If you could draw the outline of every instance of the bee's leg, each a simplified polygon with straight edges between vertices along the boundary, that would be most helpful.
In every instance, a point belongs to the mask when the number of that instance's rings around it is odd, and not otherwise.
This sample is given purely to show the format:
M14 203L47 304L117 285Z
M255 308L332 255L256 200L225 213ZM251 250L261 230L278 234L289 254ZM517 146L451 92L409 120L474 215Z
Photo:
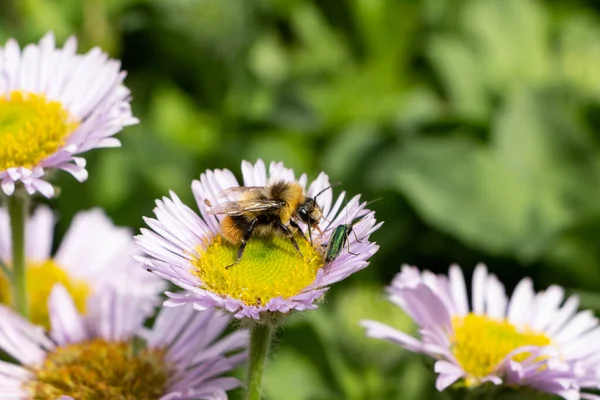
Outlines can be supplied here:
M226 270L234 266L240 262L245 250L247 242L250 238L251 236L256 223L256 219L255 218L247 227L243 237L239 248L238 249L236 260L233 264L226 266Z
M302 253L296 241L293 236L293 234L289 228L280 222L277 227L287 236L288 236L291 242L300 255L303 257Z
M301 228L295 221L291 220L289 222L291 226L297 230L304 239L308 240L305 235L302 229Z

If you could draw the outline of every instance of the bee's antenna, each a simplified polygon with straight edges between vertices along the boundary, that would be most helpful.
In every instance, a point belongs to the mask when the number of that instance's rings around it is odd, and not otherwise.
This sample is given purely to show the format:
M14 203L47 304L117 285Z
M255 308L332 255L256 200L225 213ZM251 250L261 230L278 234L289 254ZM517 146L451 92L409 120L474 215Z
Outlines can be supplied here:
M322 190L313 197L314 200L316 200L316 198L327 190L333 187L341 185L341 182L339 181L337 181L330 184L330 185Z

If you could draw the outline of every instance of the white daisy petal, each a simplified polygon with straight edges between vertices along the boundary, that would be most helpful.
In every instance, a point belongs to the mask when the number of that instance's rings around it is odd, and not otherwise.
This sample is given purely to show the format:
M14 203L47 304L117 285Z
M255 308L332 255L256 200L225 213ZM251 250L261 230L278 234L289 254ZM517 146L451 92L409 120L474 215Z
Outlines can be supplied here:
M86 334L84 321L78 313L72 299L69 295L67 290L62 285L58 284L54 286L49 299L50 319L52 328L51 335L58 345L64 345L79 342L86 339Z
M527 318L529 318L528 312L530 311L531 303L534 297L533 282L528 278L524 278L518 283L510 300L507 317L510 322L518 326L519 325L527 322Z
M452 296L458 315L466 315L469 311L468 300L466 286L464 277L462 271L458 265L451 265L449 272L450 285Z
M487 288L486 286L487 282L487 268L482 264L478 264L475 269L473 276L472 289L473 297L472 302L473 312L477 314L484 314L486 310L485 309L485 295Z

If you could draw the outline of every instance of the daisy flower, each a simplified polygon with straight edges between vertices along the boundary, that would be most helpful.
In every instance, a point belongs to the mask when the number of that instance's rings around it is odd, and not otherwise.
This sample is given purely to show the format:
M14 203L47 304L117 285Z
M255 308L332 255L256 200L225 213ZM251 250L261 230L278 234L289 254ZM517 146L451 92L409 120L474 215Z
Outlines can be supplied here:
M297 310L314 309L329 286L366 267L369 259L378 249L377 245L369 241L369 235L380 227L374 216L360 201L360 196L354 196L344 208L344 192L332 203L332 193L327 175L322 173L309 186L304 173L297 181L292 170L284 167L283 163L271 163L268 175L264 163L260 160L255 164L244 161L242 165L243 185L247 187L257 186L262 187L279 182L297 182L311 199L318 195L316 201L323 214L320 224L322 235L312 230L312 242L295 234L302 256L293 246L289 238L278 235L263 237L251 236L240 263L230 268L225 268L234 262L239 246L231 244L224 239L221 223L223 216L210 214L208 209L222 201L223 190L241 186L230 170L209 170L202 174L199 181L192 182L192 189L200 215L181 202L175 194L157 201L156 219L145 218L150 229L142 229L142 234L136 237L137 244L148 256L140 258L146 268L187 291L180 293L166 293L170 299L164 305L173 307L192 302L197 309L218 308L232 312L237 319L248 318L261 321L261 316L276 317ZM328 244L334 227L354 222L355 235L349 235L348 242L338 257L326 264L323 245ZM308 233L307 226L298 221L303 233Z
M116 227L99 208L79 213L75 216L58 249L54 255L51 254L55 221L54 213L47 206L39 206L27 222L25 243L26 265L26 291L31 322L49 327L47 300L53 286L59 282L69 291L79 311L84 314L89 304L96 301L95 296L105 286L116 287L148 301L147 311L152 313L157 294L165 289L164 281L139 268L139 264L130 257L137 252L130 229ZM10 266L12 258L10 229L7 212L0 207L0 259L5 265ZM10 287L7 277L0 273L0 302L10 304Z
M410 315L419 326L420 338L415 338L375 321L362 321L368 336L391 341L411 351L424 354L436 359L435 370L438 374L436 388L441 391L457 382L470 388L489 382L496 385L527 387L543 392L560 396L568 400L600 398L590 394L581 393L582 388L596 389L600 387L600 376L598 372L598 354L600 350L600 326L590 310L577 313L578 299L573 295L563 303L564 291L560 286L551 286L545 291L536 293L529 277L520 281L511 297L506 296L504 287L495 275L489 274L485 266L480 264L475 269L472 282L472 300L469 308L465 280L459 266L451 266L448 276L434 274L428 271L420 272L416 267L404 266L388 289L389 299Z
M163 308L159 313L152 329L143 328L144 317L140 310L145 307L143 299L107 288L103 291L91 311L92 319L87 322L78 312L73 300L64 287L59 284L53 288L49 301L49 312L51 319L51 331L47 334L42 327L34 325L5 307L0 307L0 348L13 357L20 365L0 361L0 399L36 400L99 399L150 400L185 399L227 400L226 391L239 386L239 381L231 377L222 376L244 361L247 336L246 331L237 331L219 339L230 319L211 310L200 312L189 306L178 309Z
M76 54L77 41L74 37L69 38L62 48L56 48L54 36L50 32L37 44L29 44L21 50L15 39L10 39L0 50L0 181L2 189L7 195L13 195L17 181L21 183L29 194L38 192L47 197L53 197L54 189L45 179L49 170L64 170L70 173L79 181L86 181L85 159L75 156L94 148L119 146L120 142L112 136L124 127L139 122L132 115L129 103L131 92L122 84L126 73L120 70L120 62L111 59L97 47L84 54Z

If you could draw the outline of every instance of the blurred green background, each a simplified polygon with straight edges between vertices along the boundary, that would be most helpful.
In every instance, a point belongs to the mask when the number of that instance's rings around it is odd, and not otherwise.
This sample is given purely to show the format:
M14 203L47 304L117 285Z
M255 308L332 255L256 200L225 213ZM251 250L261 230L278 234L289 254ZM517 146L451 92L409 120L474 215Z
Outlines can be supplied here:
M600 288L600 7L594 0L135 0L1 0L0 5L0 40L15 37L22 43L37 41L47 30L54 30L61 44L69 34L76 34L84 51L97 44L122 61L134 96L133 108L142 123L119 134L124 147L88 153L90 178L82 185L63 172L58 178L63 194L51 202L61 215L58 231L63 233L75 212L95 206L104 207L117 223L139 229L144 215L150 215L155 199L173 190L192 206L190 182L207 168L229 168L237 172L242 159L280 160L313 178L323 169L349 192L384 198L372 206L386 225L373 236L381 246L370 267L333 288L320 310L297 315L279 335L265 381L268 399L305 400L344 399L438 399L425 361L387 343L364 338L356 322L366 316L413 330L406 317L383 300L382 289L405 262L443 273L453 261L462 264L468 276L477 262L484 261L511 289L522 276L533 276L538 290L556 282L582 295L584 307L600 310L600 299L593 293Z

